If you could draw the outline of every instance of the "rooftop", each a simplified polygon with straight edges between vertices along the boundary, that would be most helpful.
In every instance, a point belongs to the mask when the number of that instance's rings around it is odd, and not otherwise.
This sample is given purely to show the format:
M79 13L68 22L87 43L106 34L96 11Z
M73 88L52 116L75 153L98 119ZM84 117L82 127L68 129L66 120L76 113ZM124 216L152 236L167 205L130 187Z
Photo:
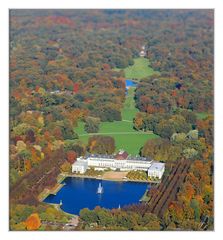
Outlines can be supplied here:
M116 159L118 160L122 160L127 159L128 155L128 153L126 151L122 150L120 150L115 156Z
M166 163L154 162L153 162L151 166L148 170L153 171L155 170L160 171L164 168L165 164Z
M88 163L83 161L79 162L81 161L77 161L73 164L76 166L85 166L83 165L87 166L88 164Z
M127 160L132 160L145 161L152 161L152 158L148 157L133 156L131 156L131 155L129 156L128 156Z
M113 159L116 157L113 155L99 154L88 154L83 158L90 158L88 157L95 158L100 158L109 159Z
M103 160L108 159L124 160L135 161L146 161L150 162L154 160L153 159L149 157L144 157L128 155L128 153L127 152L123 150L118 150L120 151L116 154L111 155L103 154L87 154L84 156L79 158L87 160L89 158L94 158L100 160L105 159Z

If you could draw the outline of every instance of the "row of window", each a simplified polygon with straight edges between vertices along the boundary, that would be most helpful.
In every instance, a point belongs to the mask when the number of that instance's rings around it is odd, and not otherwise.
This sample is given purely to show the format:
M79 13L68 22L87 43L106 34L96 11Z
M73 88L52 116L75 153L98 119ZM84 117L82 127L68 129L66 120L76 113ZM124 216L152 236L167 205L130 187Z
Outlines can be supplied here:
M123 163L113 164L115 163L105 163L101 162L103 163L92 164L91 166L99 167L110 168L121 168L132 169L136 169L143 170L148 168L148 166L139 166L127 164L127 165Z

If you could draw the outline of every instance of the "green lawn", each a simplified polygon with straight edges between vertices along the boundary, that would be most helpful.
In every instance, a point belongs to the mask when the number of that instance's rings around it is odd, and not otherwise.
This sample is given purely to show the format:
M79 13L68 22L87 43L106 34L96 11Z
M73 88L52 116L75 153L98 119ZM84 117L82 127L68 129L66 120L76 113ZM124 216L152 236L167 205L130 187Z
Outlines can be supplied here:
M77 140L80 140L87 144L88 140L89 137L93 135L100 135L111 136L115 139L116 149L117 152L120 148L126 150L129 154L133 154L134 155L139 154L139 151L146 141L150 139L156 138L159 137L151 132L144 133L146 132L140 132L133 129L133 125L131 121L116 121L114 122L103 122L100 124L100 128L99 133L95 134L89 134L84 131L84 124L83 122L79 122L78 127L74 129L78 134L79 135L79 139Z
M130 87L128 91L128 96L127 94L126 99L123 107L122 114L122 119L125 120L132 121L135 116L135 115L138 111L138 110L135 106L134 95L135 87Z
M99 133L105 133L122 132L136 132L132 127L132 122L120 121L116 121L112 122L101 122L100 126ZM88 134L84 129L84 124L83 122L79 122L77 128L75 128L75 132L79 134L77 135L83 135Z
M160 74L159 73L155 71L150 67L150 63L148 59L147 58L139 57L134 59L134 65L128 67L124 69L125 74L125 78L128 79L141 79L152 75L156 73L156 74ZM117 68L114 70L122 70Z
M120 150L118 149L123 149L127 151L130 154L134 155L138 155L139 153L140 148L144 145L147 140L157 138L158 136L154 134L137 133L137 132L134 134L104 134L102 135L112 136L115 140L116 147L116 151ZM80 136L80 140L87 144L89 136L90 135L86 135L84 136Z

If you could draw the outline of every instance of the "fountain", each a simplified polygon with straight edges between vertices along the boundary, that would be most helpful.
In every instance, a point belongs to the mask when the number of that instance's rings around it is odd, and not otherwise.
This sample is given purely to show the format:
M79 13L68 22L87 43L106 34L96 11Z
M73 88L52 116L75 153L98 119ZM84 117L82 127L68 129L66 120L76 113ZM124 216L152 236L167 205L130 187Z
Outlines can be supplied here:
M97 190L97 194L102 194L103 192L103 188L101 184L100 182Z

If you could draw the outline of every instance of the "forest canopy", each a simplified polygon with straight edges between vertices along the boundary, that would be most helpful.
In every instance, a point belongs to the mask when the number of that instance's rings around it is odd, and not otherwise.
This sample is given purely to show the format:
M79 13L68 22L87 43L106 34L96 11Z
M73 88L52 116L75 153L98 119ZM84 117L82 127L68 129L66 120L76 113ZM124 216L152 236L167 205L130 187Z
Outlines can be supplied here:
M69 173L72 165L78 157L89 153L112 154L117 150L114 138L108 135L97 135L103 122L123 121L122 109L127 95L125 70L132 67L137 59L143 59L144 67L148 67L152 75L142 74L142 77L133 79L138 84L134 87L133 102L135 115L132 124L133 130L146 134L155 133L156 139L150 139L142 145L139 154L166 163L166 174L170 173L175 163L183 160L190 164L185 180L171 203L161 218L147 211L146 206L142 204L127 207L121 210L109 210L98 208L93 210L83 209L80 214L83 225L79 228L97 230L164 230L187 229L200 230L202 219L208 217L210 222L208 228L213 228L213 122L214 38L214 11L209 9L197 10L127 10L123 9L60 10L30 10L10 10L10 94L9 99L10 109L9 113L10 127L10 225L13 230L37 230L43 227L42 221L63 220L68 222L68 217L63 213L41 203L39 196L45 188L53 188L57 183L59 173ZM75 128L81 121L84 122L84 129L91 134L86 143L82 142ZM139 56L143 46L145 53ZM97 224L95 228L91 226L92 222Z

